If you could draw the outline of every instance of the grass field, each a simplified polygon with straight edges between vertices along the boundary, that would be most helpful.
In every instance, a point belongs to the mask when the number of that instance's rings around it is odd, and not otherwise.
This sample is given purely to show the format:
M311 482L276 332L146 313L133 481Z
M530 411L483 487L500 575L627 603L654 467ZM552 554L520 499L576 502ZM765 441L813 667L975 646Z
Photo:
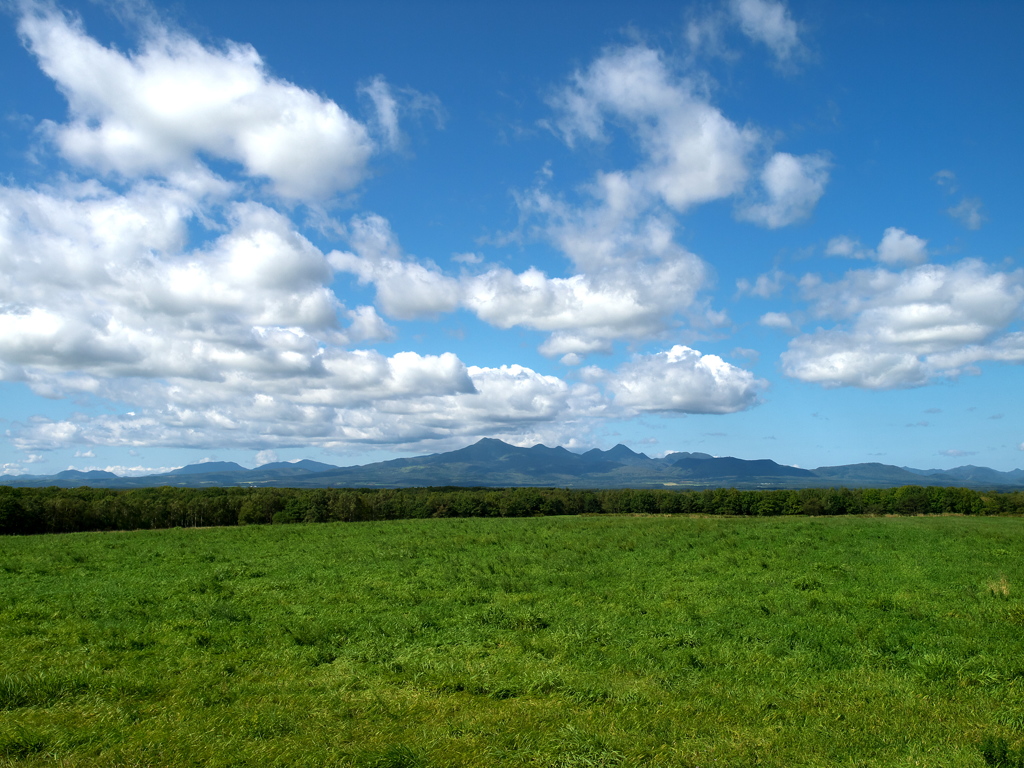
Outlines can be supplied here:
M457 519L80 534L0 538L0 766L553 766L786 766L1017 766L1024 727L1024 524L1019 518L802 518L564 517L519 519Z

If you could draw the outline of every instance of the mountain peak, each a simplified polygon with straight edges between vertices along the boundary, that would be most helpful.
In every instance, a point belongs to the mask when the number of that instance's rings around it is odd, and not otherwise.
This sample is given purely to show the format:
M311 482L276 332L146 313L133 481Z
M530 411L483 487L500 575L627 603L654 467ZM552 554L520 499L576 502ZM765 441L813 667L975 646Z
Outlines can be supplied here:
M611 462L628 465L641 464L651 460L646 454L635 452L621 443L606 451L595 448L581 454L581 458L589 462Z

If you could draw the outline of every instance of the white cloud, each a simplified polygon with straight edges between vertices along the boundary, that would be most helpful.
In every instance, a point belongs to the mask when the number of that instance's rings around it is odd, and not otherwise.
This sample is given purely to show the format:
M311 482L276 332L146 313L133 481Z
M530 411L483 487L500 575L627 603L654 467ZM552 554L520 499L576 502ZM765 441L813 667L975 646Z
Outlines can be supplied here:
M823 194L828 180L830 162L822 155L809 155L798 157L782 152L773 155L761 173L760 180L768 201L747 205L738 211L740 217L766 227L774 229L794 223L808 217Z
M570 86L557 93L551 102L559 114L556 125L571 147L580 137L592 140L604 140L606 117L627 122L647 161L628 176L630 187L656 195L674 210L683 211L696 204L729 196L742 189L748 175L746 158L760 138L751 128L740 128L709 103L692 82L674 77L657 51L640 45L626 48L609 49L585 71L576 71Z
M685 346L677 345L667 351L649 355L638 355L615 371L604 375L608 389L613 395L616 407L638 412L713 413L718 414L731 413L747 409L758 403L758 395L767 387L767 382L758 379L750 372L727 363L716 355L704 354Z
M352 252L334 252L327 257L333 268L355 274L361 282L375 285L378 305L387 315L402 319L433 316L463 307L497 328L524 327L553 334L540 347L549 357L609 350L613 339L653 337L667 328L673 315L689 310L707 277L704 262L672 241L671 223L651 217L639 223L610 211L604 218L595 211L578 211L537 192L531 205L548 216L548 231L586 272L566 277L550 277L532 266L520 273L493 264L477 274L449 276L431 262L421 263L405 255L385 219L372 215L354 217L349 227Z
M139 410L119 416L75 417L61 421L36 419L12 429L14 445L52 449L72 444L244 448L265 451L291 446L338 448L354 444L412 444L484 435L537 435L547 432L568 440L578 419L597 415L608 406L601 394L590 384L573 385L515 364L498 368L465 367L454 355L424 356L409 352L386 358L372 352L360 352L335 366L330 376L319 379L291 379L268 391L253 395L252 382L232 380L218 386L190 383L188 387L154 385L138 393Z
M261 450L256 453L255 460L255 465L258 467L271 463L275 463L279 461L279 457L276 451L272 450Z
M762 315L758 321L761 326L781 329L789 331L796 330L796 325L793 320L788 314L779 312L770 312Z
M0 356L7 378L22 376L30 368L39 376L73 372L103 379L117 376L221 378L222 368L280 374L317 370L323 343L336 345L386 335L387 329L371 308L345 309L328 287L333 272L325 257L280 214L255 202L229 205L226 232L197 251L182 251L185 227L202 204L179 189L144 183L119 196L95 184L73 185L47 192L0 188L0 331ZM342 326L342 317L353 321L349 332Z
M889 227L885 231L877 250L877 259L886 264L918 264L924 262L927 258L927 241L908 233L898 227Z
M661 53L643 45L608 49L585 69L576 71L569 84L549 100L556 111L555 127L571 148L581 140L606 141L610 125L623 126L640 149L641 160L634 169L599 172L582 190L587 199L579 206L546 191L553 174L549 166L537 187L517 197L522 219L533 226L529 233L554 243L571 261L576 273L566 277L550 276L532 268L518 274L496 267L466 283L466 305L487 321L504 328L515 324L553 333L540 349L548 355L572 355L571 362L590 352L609 349L611 340L622 338L651 338L666 331L680 314L705 327L728 323L726 316L697 299L711 272L701 259L675 243L675 212L742 192L749 178L748 157L763 140L755 129L737 126L720 112L693 81L673 74ZM776 153L761 174L766 202L746 208L741 214L768 227L781 227L807 216L824 191L829 167L824 156ZM741 291L768 292L770 285L763 280L756 286L738 285Z
M827 387L852 386L868 389L887 389L920 386L928 382L928 369L914 353L874 349L858 336L837 331L820 331L814 335L802 336L791 342L788 350L782 356L784 372L789 376L805 381L822 384Z
M980 199L976 198L964 198L958 204L947 209L948 214L959 221L969 230L976 230L980 229L986 217L982 214L982 203Z
M0 476L7 475L15 475L26 474L26 469L24 465L42 463L46 461L46 458L40 454L28 454L26 458L17 462L11 462L0 464Z
M251 176L269 179L277 193L291 198L318 199L355 187L366 175L366 165L375 148L366 128L332 101L270 75L258 53L250 46L231 43L216 51L181 33L151 25L139 51L129 55L101 45L85 33L80 23L47 6L36 6L22 17L18 30L46 74L54 79L68 100L72 119L66 124L46 123L47 132L67 159L77 164L130 177L151 173L194 172L200 153L236 162ZM383 92L383 81L375 81Z
M856 259L875 259L885 264L894 265L906 264L910 265L919 264L927 260L927 241L896 227L887 227L877 249L864 248L860 242L845 235L832 238L826 245L825 254L829 256L837 256Z
M952 266L920 265L898 273L882 269L852 271L835 284L813 279L802 280L803 291L817 317L837 320L839 325L795 338L782 358L784 372L789 376L830 386L853 386L874 389L920 386L940 377L956 376L981 361L1024 362L1024 334L1004 332L1024 306L1024 272L993 272L977 260L966 260Z
M788 62L801 48L798 25L791 17L784 3L767 0L731 0L730 8L743 33L753 40L764 44L770 48L780 62Z
M454 354L430 355L402 352L386 357L374 351L345 349L346 345L389 335L389 330L371 306L347 310L328 287L335 276L329 261L278 212L256 203L228 204L221 234L197 250L182 250L188 220L208 210L204 202L173 186L141 182L122 196L94 183L41 191L0 188L0 377L24 381L37 393L56 398L85 393L133 404L135 413L94 419L30 422L15 429L17 445L194 445L223 443L267 448L267 443L295 441L306 435L326 441L343 439L336 412L348 409L353 420L366 405L475 393L466 367Z
M874 253L869 249L865 249L861 246L860 242L844 235L837 236L829 240L825 249L825 255L861 259L874 256Z
M332 252L328 257L330 263L335 269L356 274L362 284L372 283L376 287L378 305L386 314L399 319L430 317L455 310L460 304L463 290L457 279L447 276L432 262L423 264L405 256L387 220L377 215L369 214L353 217L349 227L349 240L354 252Z
M69 101L68 119L43 128L74 173L34 189L0 186L0 379L20 381L47 398L91 397L124 404L124 411L12 422L10 441L25 452L76 446L80 457L94 457L94 446L154 446L246 448L268 461L284 446L433 445L489 434L518 442L549 440L573 446L596 420L641 412L727 413L753 406L765 384L744 370L686 347L640 357L602 377L590 372L577 384L517 365L476 368L452 353L381 352L357 346L396 335L384 318L417 319L465 309L498 328L523 327L548 334L540 350L573 366L619 339L643 340L664 334L684 319L707 325L728 322L697 296L710 279L707 264L676 242L676 212L741 191L748 178L747 160L760 135L725 118L694 83L672 74L660 53L641 46L608 51L557 97L563 137L601 139L610 123L625 124L644 156L636 169L597 174L577 207L539 187L519 199L537 235L557 244L573 266L563 275L486 264L477 254L456 255L459 274L448 275L432 261L406 255L385 218L357 213L344 227L315 201L355 188L368 175L368 161L380 148L400 148L402 114L441 111L436 100L373 78L361 90L377 112L368 128L327 98L272 76L253 47L231 43L216 49L150 22L136 51L124 53L88 37L80 24L48 6L31 6L18 26L24 42ZM346 249L324 254L289 218L294 199L312 203L308 227L347 238ZM341 270L376 289L374 306L345 307L332 288ZM269 203L240 199L256 190L253 178L288 200ZM791 184L781 183L773 201L794 210L801 206ZM76 172L110 174L106 180L74 181ZM149 470L118 466L121 474Z
M665 327L667 317L677 308L668 295L673 285L688 289L678 295L678 304L685 307L692 295L692 282L687 282L687 265L667 264L664 276L647 269L619 273L620 281L606 273L595 279L582 275L565 278L551 278L532 268L518 275L506 269L495 268L469 282L466 303L482 319L500 328L521 326L555 333L541 348L545 354L556 356L569 352L584 353L607 349L612 338L653 336Z
M539 349L575 365L587 353L610 350L614 339L656 337L684 317L702 327L721 326L729 320L697 297L709 280L710 271L701 259L676 243L676 212L742 192L749 178L748 156L763 141L755 129L738 126L723 115L694 82L674 74L659 51L641 45L608 49L587 68L575 72L569 85L549 99L556 112L555 129L572 148L581 140L606 141L611 125L623 127L640 149L641 161L631 170L600 171L580 190L586 199L580 205L546 191L554 172L548 164L535 188L517 196L522 222L517 238L525 231L552 243L571 260L574 271L567 276L551 275L534 268L517 273L502 267L492 267L474 277L461 279L464 306L498 328L520 326L552 333ZM761 174L767 202L748 208L744 215L766 226L779 227L807 216L823 192L828 176L828 161L821 155L799 157L777 152ZM773 288L765 278L755 286L738 283L740 290L765 294ZM452 285L443 295L456 296Z

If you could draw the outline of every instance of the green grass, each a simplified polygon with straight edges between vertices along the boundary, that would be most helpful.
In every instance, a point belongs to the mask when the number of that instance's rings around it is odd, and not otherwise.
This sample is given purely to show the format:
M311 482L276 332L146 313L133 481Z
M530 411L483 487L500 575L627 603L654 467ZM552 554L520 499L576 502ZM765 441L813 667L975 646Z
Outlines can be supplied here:
M454 519L0 538L0 766L562 766L786 766L1024 766L1024 520L1013 518L792 518L569 517L520 519Z

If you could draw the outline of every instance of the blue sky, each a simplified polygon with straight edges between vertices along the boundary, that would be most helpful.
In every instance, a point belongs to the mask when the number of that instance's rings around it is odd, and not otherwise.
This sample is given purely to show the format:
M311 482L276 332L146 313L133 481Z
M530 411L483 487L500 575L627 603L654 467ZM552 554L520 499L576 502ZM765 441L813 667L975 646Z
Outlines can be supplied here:
M623 443L654 456L681 449L813 467L870 461L924 468L977 464L1004 470L1024 466L1021 385L1024 358L1021 154L1024 5L1008 2L791 2L723 0L705 3L233 2L6 4L0 34L0 472L46 474L71 467L140 474L204 460L234 460L246 466L305 457L345 465L458 448L483 437L584 449Z

